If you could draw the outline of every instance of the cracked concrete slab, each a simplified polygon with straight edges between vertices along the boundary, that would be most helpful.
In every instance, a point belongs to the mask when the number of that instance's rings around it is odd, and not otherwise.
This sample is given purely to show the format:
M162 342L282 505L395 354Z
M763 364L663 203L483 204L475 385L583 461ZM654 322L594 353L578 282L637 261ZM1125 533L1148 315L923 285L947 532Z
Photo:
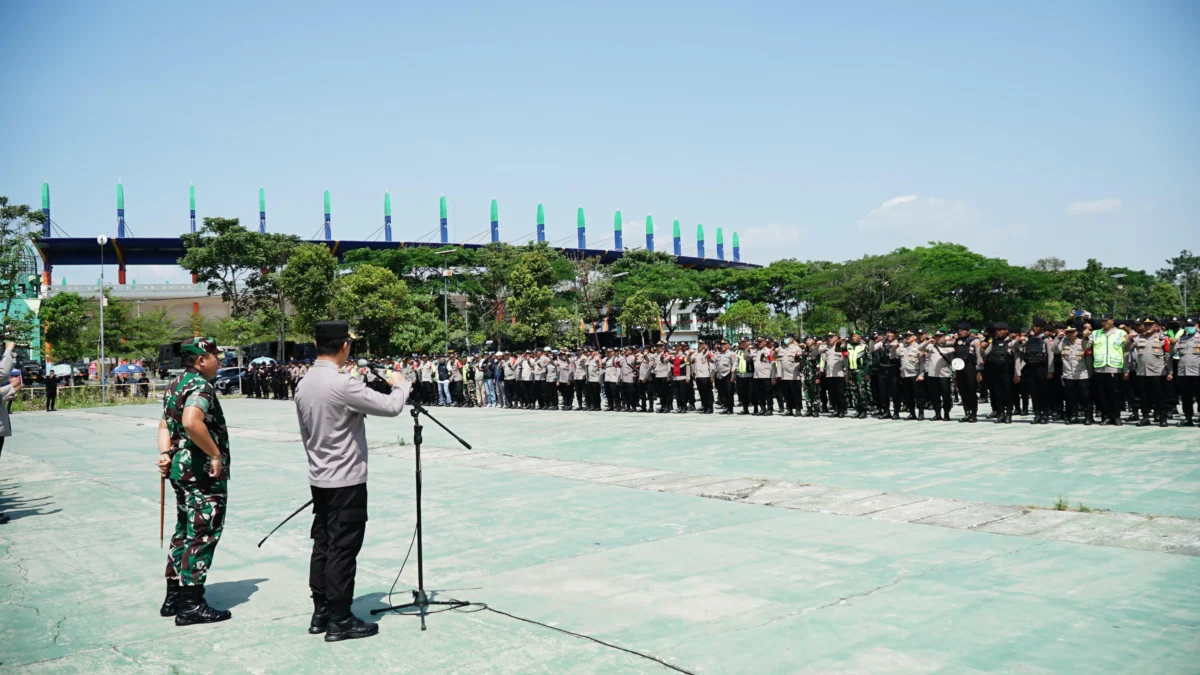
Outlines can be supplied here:
M969 506L969 503L953 500L930 498L925 498L918 501L889 508L867 514L868 518L898 522L909 522L942 514Z
M867 515L890 508L908 505L924 500L918 495L894 493L885 493L858 500L836 504L821 510L827 512L841 515L858 516Z
M1023 508L985 504L975 504L964 508L954 510L913 521L914 523L959 529L967 529L1013 517L1025 511Z
M1114 535L1098 541L1101 545L1161 552L1172 552L1200 539L1200 521L1167 517L1146 519L1146 520Z
M1033 537L1052 540L1086 544L1099 542L1109 538L1117 536L1146 521L1145 517L1131 514L1109 514L1079 513L1076 518L1031 534Z

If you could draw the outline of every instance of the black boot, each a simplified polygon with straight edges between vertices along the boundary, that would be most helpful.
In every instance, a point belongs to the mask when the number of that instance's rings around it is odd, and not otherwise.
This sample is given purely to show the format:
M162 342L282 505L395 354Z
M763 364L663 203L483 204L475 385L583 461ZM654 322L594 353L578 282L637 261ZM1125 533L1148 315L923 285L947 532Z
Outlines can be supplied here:
M204 599L204 586L183 586L181 590L179 610L175 617L175 626L183 626L224 621L231 618L231 612L227 610L218 610L209 606Z
M167 589L164 601L160 609L160 616L165 617L172 617L176 615L179 609L180 593L180 586L177 579L166 579L166 585Z
M356 639L374 636L378 633L378 624L363 621L348 611L343 617L330 619L327 625L324 641L333 642L349 639Z
M1148 416L1145 416L1140 419L1136 425L1137 427L1141 427L1150 426L1151 422Z
M1186 421L1181 422L1180 426L1185 427L1193 427L1194 425L1193 417L1189 416L1184 420Z
M326 632L329 621L329 608L325 600L314 598L314 610L308 630L308 634L321 634Z

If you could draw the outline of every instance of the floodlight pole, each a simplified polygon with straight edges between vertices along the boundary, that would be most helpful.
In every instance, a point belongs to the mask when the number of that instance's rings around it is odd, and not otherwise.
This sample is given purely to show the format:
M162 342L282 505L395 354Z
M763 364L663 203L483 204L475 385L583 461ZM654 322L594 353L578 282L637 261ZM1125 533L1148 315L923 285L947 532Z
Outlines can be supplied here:
M106 380L104 371L105 359L104 326L104 308L105 304L104 285L104 247L107 243L108 239L104 234L96 238L100 248L100 296L99 300L100 304L99 314L100 330L100 359L97 372L100 379L101 397L101 404L105 406L106 400Z

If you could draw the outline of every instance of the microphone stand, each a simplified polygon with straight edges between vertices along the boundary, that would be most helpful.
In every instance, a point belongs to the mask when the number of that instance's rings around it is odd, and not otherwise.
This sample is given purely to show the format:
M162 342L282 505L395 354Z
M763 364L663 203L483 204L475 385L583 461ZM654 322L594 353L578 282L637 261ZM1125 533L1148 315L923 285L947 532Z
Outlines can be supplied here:
M469 606L470 602L457 600L449 601L438 601L430 600L424 586L422 527L422 467L421 460L422 428L419 415L423 414L431 420L468 450L472 446L431 415L420 403L413 402L409 408L413 420L414 430L416 503L416 534L418 574L418 588L413 591L413 602L372 610L370 615L376 615L386 612L407 609L416 609L420 616L422 632L426 630L425 620L430 606L446 606L450 608Z

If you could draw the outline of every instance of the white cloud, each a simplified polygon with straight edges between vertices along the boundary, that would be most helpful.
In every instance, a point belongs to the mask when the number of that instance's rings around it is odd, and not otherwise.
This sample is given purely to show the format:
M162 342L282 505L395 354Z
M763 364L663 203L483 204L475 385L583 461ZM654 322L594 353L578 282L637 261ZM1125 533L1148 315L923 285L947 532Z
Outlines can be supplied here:
M914 226L922 227L928 230L948 230L977 222L982 218L981 214L964 202L946 200L934 197L920 197L916 195L896 196L884 202L857 221L860 227L870 229L887 229Z
M812 242L812 234L807 227L775 223L751 227L739 233L742 261L765 265L777 259L807 255L812 255L808 249ZM726 230L726 259L732 260L732 233ZM715 244L710 244L711 248L706 253L711 257L715 257Z
M1120 208L1122 203L1119 199L1112 197L1088 201L1077 201L1070 204L1066 209L1066 213L1073 216L1085 216L1092 215L1114 211Z

